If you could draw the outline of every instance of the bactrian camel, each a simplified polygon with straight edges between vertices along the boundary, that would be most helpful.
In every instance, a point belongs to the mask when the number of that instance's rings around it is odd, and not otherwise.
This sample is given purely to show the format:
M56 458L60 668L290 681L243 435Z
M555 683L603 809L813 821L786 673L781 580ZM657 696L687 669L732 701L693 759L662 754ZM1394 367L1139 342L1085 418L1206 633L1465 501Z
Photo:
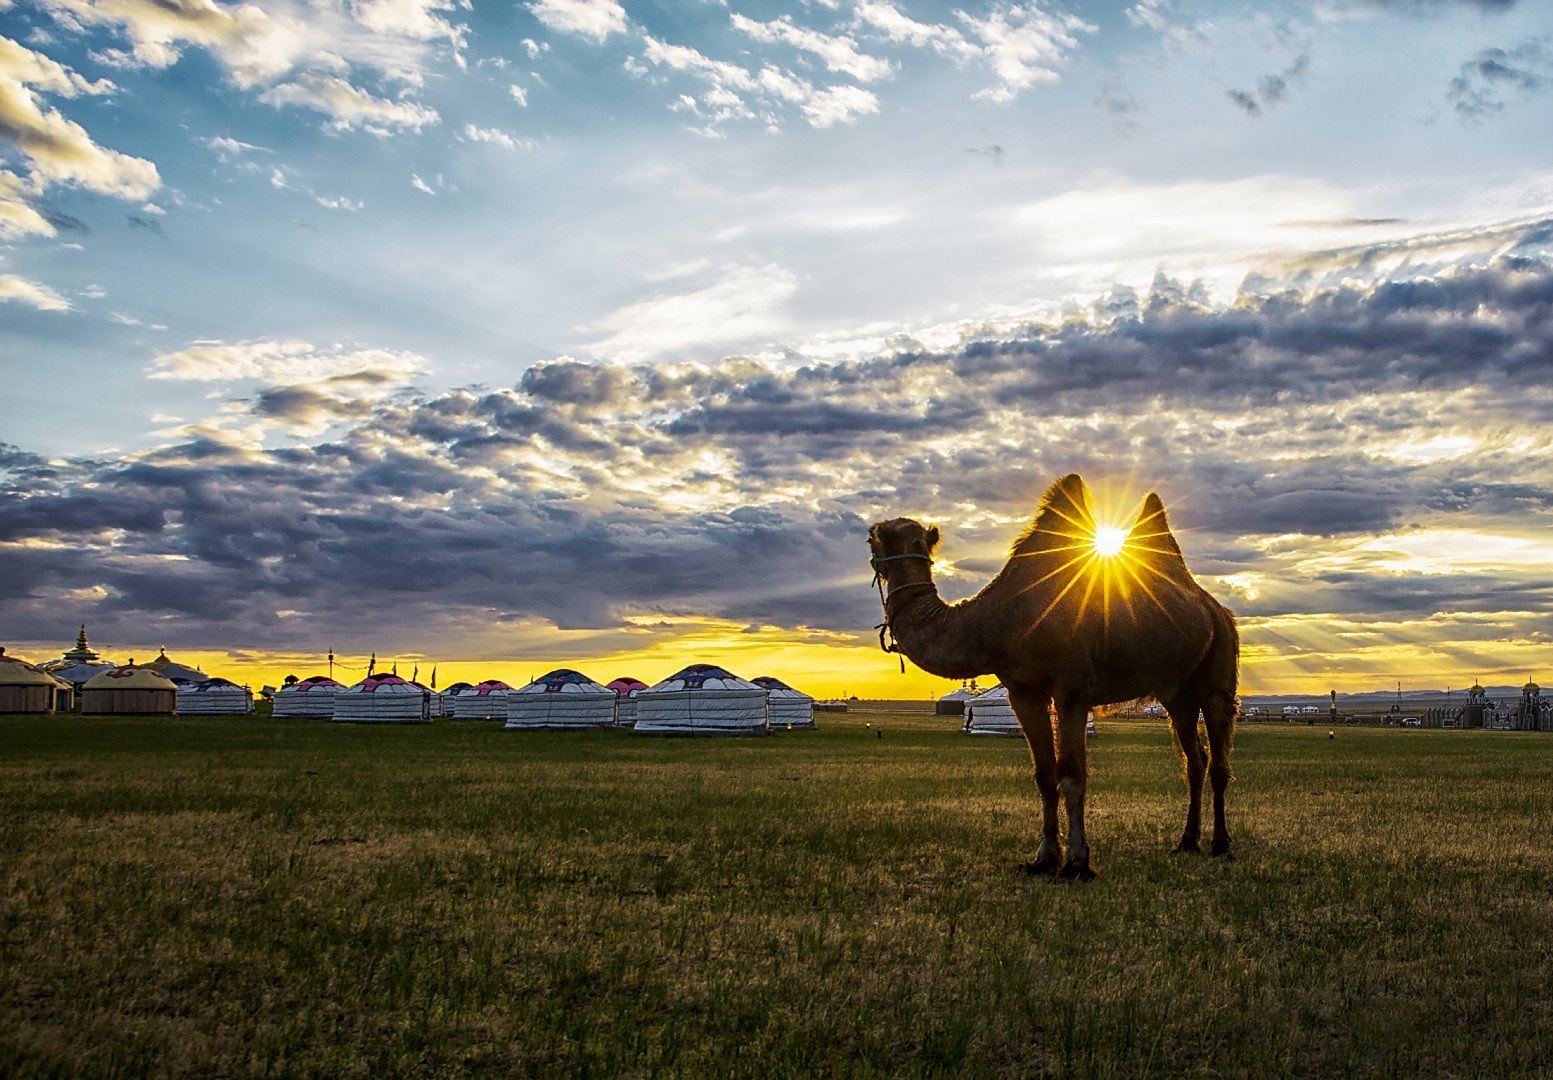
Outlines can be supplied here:
M873 567L885 587L885 626L904 655L929 673L955 680L994 674L1005 686L1028 743L1045 812L1042 842L1028 872L1082 879L1094 877L1092 850L1085 833L1086 721L1090 708L1152 695L1165 705L1183 758L1189 798L1185 825L1176 851L1199 851L1201 796L1205 771L1213 791L1212 854L1225 855L1231 846L1224 813L1237 693L1238 637L1233 614L1202 589L1189 571L1157 495L1149 493L1130 530L1102 527L1095 520L1089 492L1079 475L1065 476L1050 487L1028 530L1015 542L1005 568L976 597L951 605L939 598L931 575L932 555L939 541L938 529L902 517L872 525L869 536ZM1065 860L1057 831L1059 793L1067 809L1068 834ZM1197 731L1200 713L1207 733L1207 760Z

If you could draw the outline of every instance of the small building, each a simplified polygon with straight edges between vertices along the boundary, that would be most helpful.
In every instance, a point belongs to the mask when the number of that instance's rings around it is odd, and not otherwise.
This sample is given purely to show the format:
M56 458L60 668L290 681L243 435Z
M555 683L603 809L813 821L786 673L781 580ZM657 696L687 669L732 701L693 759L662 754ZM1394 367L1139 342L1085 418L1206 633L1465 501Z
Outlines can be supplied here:
M113 662L102 658L90 646L87 639L86 626L82 624L74 647L64 652L60 658L40 665L41 669L70 686L78 695L86 682L98 674L118 666Z
M636 718L636 694L648 688L648 684L631 677L620 677L607 684L607 688L614 690L617 695L617 709L616 726L628 728L634 726Z
M694 663L636 695L637 717L634 732L642 734L693 735L739 735L766 734L769 730L766 689L715 665Z
M181 715L247 715L253 712L252 694L249 689L224 678L215 677L199 681L173 680L177 689L176 704L177 712Z
M177 686L170 680L146 667L135 665L132 658L127 665L107 669L94 676L84 685L81 695L82 713L95 715L173 715L176 710Z
M963 716L968 703L974 700L981 695L981 691L975 686L974 682L967 682L955 690L939 698L935 705L935 715L944 715Z
M73 691L70 686L40 668L18 658L6 655L4 648L0 646L0 714L38 714L66 711L70 708Z
M276 717L322 719L332 719L336 694L345 688L342 684L327 676L317 675L286 684L276 692L273 698L272 715Z
M1541 697L1541 687L1529 678L1521 690L1521 700L1517 716L1519 730L1539 730L1543 721L1544 707Z
M198 669L173 661L168 656L164 645L156 659L143 666L176 682L200 683L209 680L210 676Z
M616 724L617 692L572 669L556 669L507 694L507 730L582 729L613 728Z
M373 674L350 687L336 692L331 720L337 722L401 724L430 723L430 692L417 684L393 674Z
M767 698L769 721L773 729L811 729L815 728L814 713L814 698L796 690L781 680L771 676L763 676L752 680L767 691Z
M972 735L1016 736L1024 734L1009 699L1007 688L1000 684L969 702L965 712L964 733Z
M509 685L499 680L485 680L473 686L452 700L451 716L463 720L506 720L508 715L508 698L513 690Z

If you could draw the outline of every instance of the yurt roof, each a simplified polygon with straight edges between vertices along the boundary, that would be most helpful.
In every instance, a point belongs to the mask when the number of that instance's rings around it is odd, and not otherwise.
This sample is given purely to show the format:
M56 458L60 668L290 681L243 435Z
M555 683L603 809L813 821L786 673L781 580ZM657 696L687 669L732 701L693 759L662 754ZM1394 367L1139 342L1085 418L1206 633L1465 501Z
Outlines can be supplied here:
M164 646L156 659L142 666L158 672L169 678L198 682L202 682L210 678L207 674L195 668L175 662L168 657Z
M104 671L87 681L84 690L122 690L135 689L158 690L176 690L175 684L169 679L159 673L144 666L132 665L124 665Z
M768 692L775 691L780 695L789 695L802 698L809 698L809 696L797 690L776 677L770 676L760 676L752 681L757 685L765 688Z
M201 681L192 683L187 689L200 692L219 692L231 690L241 691L245 689L234 682L222 677L212 677Z
M616 694L613 690L572 669L557 669L538 678L518 690L519 694L561 693L566 694L598 694L603 693Z
M491 679L483 681L472 688L471 693L478 696L486 696L496 693L508 693L514 688L500 680Z
M716 665L706 664L693 664L661 681L650 688L652 692L686 690L693 691L707 689L732 690L763 690L760 686L739 677Z
M333 690L344 689L343 684L327 676L315 675L284 686L277 692L281 693L302 692L321 690Z
M620 697L628 697L632 692L640 690L647 689L648 685L640 680L630 677L620 677L607 684L607 688L614 690Z
M396 675L384 673L371 675L342 692L353 693L419 694L423 688Z
M16 657L6 655L4 649L0 646L0 686L45 686L56 688L62 685L61 681L36 666Z
M1529 679L1527 683L1522 688L1523 693L1532 693L1540 690L1540 685Z
M965 687L960 687L942 696L939 701L950 701L973 700L981 696L983 692Z
M473 689L473 684L465 681L461 681L450 685L441 692L448 696L456 696Z
M973 699L979 702L992 700L1005 701L1008 699L1008 690L1000 683L978 695L974 695Z

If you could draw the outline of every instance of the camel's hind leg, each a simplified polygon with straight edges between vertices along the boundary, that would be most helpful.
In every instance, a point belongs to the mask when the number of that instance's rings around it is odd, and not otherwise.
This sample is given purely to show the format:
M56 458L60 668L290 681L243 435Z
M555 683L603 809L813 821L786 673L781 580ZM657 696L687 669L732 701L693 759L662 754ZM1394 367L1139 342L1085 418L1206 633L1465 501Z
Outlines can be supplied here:
M1230 849L1230 838L1226 823L1225 792L1232 776L1230 760L1236 716L1236 697L1238 685L1238 633L1232 617L1226 609L1216 608L1215 642L1193 679L1195 695L1201 702L1210 751L1208 776L1213 795L1214 811L1212 854L1216 856L1227 855Z
M1189 801L1185 824L1181 838L1175 850L1179 852L1195 853L1199 851L1201 800L1206 764L1206 757L1198 731L1199 708L1196 700L1188 694L1183 694L1164 702L1183 761L1184 774L1188 789Z
M1030 874L1055 874L1060 870L1062 853L1058 831L1058 781L1055 747L1050 709L1050 691L1043 687L1006 683L1011 704L1019 721L1030 749L1037 784L1043 802L1043 837L1035 859L1023 865L1023 869Z
M1225 696L1221 693L1214 693L1206 702L1203 709L1208 735L1210 753L1209 778L1213 796L1213 832L1211 853L1215 856L1229 855L1230 837L1227 829L1225 800L1227 786L1231 778L1230 759L1235 721L1234 695Z

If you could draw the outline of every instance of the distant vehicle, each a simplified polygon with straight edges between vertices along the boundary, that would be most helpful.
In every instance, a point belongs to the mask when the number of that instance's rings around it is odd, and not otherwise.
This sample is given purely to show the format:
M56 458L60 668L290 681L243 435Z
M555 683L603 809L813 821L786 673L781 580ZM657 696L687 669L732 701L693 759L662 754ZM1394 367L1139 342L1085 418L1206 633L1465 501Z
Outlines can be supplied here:
M1421 722L1419 718L1415 717L1407 717L1402 719L1401 724L1404 727L1421 727Z
M1156 715L1164 715L1166 710L1163 705L1157 704L1145 706L1144 711L1145 715L1155 716Z

